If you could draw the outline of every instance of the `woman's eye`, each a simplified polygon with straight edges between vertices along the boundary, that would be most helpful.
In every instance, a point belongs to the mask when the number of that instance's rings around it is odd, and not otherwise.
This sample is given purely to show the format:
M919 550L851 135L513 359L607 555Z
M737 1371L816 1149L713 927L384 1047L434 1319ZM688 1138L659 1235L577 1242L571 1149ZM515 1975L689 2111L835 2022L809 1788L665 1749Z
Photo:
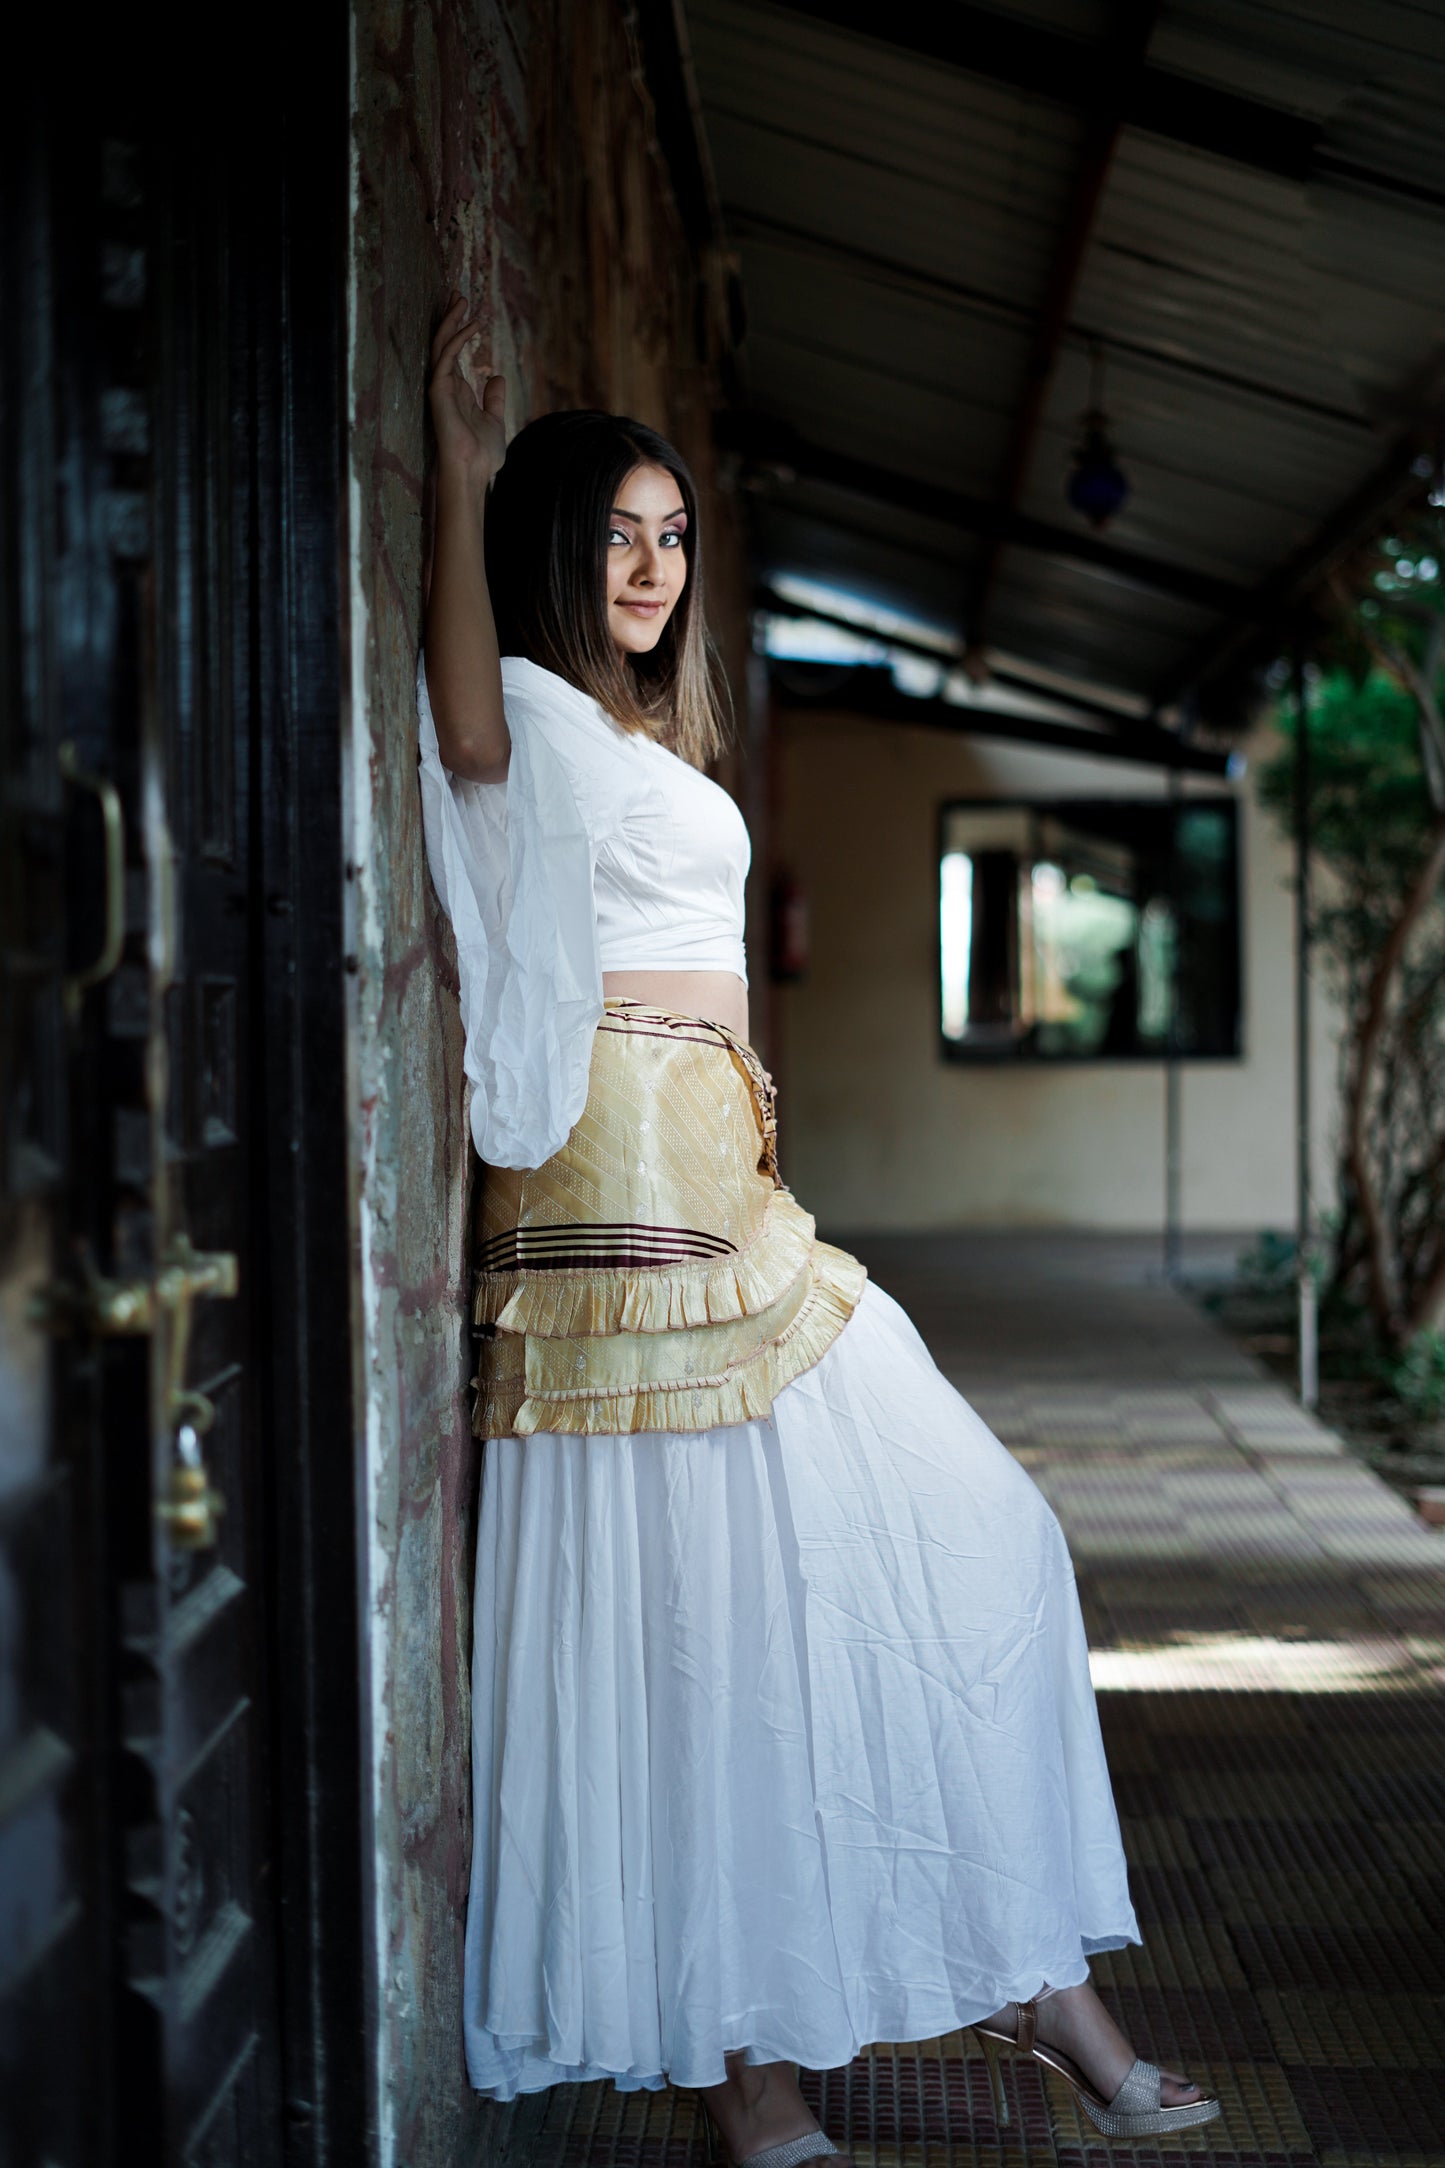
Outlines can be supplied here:
M613 528L609 534L609 544L619 542L626 546L630 546L632 537L621 529Z
M682 541L682 534L680 530L665 530L660 539L663 545L672 544L680 546Z

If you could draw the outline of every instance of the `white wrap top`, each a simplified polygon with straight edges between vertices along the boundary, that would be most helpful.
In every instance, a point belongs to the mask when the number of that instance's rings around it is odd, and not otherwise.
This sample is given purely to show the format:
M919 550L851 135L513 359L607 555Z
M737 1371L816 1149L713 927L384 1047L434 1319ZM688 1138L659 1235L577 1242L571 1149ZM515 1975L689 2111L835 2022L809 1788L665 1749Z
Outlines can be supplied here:
M586 1102L593 1036L603 1008L602 973L613 970L727 971L745 981L744 888L750 853L746 824L728 793L663 746L617 725L590 696L526 658L502 658L503 698L512 747L506 782L482 785L455 776L443 766L421 658L417 678L423 823L431 877L455 930L473 1137L483 1159L495 1167L536 1168L561 1148Z

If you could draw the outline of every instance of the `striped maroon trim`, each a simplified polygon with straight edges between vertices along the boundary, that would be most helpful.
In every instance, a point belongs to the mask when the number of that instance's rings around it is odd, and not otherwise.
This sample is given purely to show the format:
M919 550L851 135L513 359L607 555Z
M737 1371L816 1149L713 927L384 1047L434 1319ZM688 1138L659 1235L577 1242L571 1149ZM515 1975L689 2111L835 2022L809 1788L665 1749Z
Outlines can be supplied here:
M715 1261L711 1253L638 1251L620 1249L604 1253L593 1251L549 1253L546 1258L524 1257L509 1261L494 1262L478 1269L483 1278L515 1270L543 1273L572 1269L594 1271L633 1268L656 1268L677 1264Z
M596 1028L600 1031L629 1036L649 1036L670 1040L682 1039L694 1044L726 1046L720 1035L720 1027L701 1020L699 1024L656 1029L640 1023L602 1023Z
M638 1223L567 1222L534 1226L520 1226L504 1230L486 1240L482 1245L483 1252L506 1243L543 1243L555 1240L584 1240L594 1237L606 1239L617 1235L636 1240L682 1241L696 1243L721 1251L730 1251L734 1246L726 1238L688 1227L656 1226Z
M719 1259L736 1253L735 1245L723 1238L690 1228L652 1227L628 1223L570 1223L566 1225L509 1229L490 1238L481 1245L475 1262L482 1272L516 1269L531 1263L548 1270L581 1263L597 1267L644 1264L651 1265Z

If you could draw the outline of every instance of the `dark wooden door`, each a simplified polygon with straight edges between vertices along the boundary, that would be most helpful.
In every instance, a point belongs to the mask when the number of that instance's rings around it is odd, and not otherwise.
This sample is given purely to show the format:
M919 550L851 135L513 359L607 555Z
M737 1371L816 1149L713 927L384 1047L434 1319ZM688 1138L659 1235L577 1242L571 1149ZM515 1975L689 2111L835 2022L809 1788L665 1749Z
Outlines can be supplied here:
M97 646L84 541L76 529L71 475L53 439L27 425L36 402L55 403L49 185L32 116L0 143L5 182L0 343L0 630L0 960L0 1552L0 1991L6 2020L0 2038L0 2109L16 2156L73 2167L92 2158L97 2129L92 2093L46 2053L46 2039L72 2022L78 2057L104 2086L113 2058L108 2025L87 1991L113 1942L100 1849L106 1767L91 1751L104 1684L91 1657L100 1637L102 1495L90 1410L90 1381L77 1365L65 1374L31 1312L47 1298L76 1200L80 1117L69 1101L71 1033L66 1020L67 961L75 999L105 939L104 912L67 910L67 832L77 847L115 852L115 803L61 773L64 732L93 750L92 715L62 698L69 653L55 622L64 587L72 644Z
M68 77L64 107L35 100L6 143L4 401L6 632L0 926L6 964L0 1246L0 2115L17 2164L362 2159L360 1794L348 1377L340 793L339 430L345 39L319 23L281 87L233 78L202 112L158 95L164 78L132 41ZM313 223L308 242L291 225L303 194Z

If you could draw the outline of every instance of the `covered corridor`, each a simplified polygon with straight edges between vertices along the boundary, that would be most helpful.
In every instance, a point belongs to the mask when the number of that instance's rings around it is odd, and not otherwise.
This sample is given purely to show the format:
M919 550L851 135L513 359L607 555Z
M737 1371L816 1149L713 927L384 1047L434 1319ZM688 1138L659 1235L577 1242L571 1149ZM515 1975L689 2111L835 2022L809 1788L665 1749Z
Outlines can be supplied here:
M563 2089L501 2105L471 2091L463 2058L463 1946L471 1866L471 1649L481 1445L471 1432L472 1147L455 941L424 856L415 697L436 494L426 357L451 291L476 313L476 370L505 374L509 431L555 409L604 408L662 430L694 472L712 635L736 725L717 775L747 816L750 1036L779 1085L786 1179L823 1231L855 1248L1057 1507L1077 1562L1146 1944L1097 1968L1141 2046L1207 2076L1226 2107L1177 2157L1244 2168L1445 2168L1443 1533L1434 1533L1165 1281L1160 1260L1287 1229L1304 1309L1338 1186L1339 1033L1303 834L1308 664L1334 582L1408 518L1445 515L1445 8L1417 0L543 0L329 0L292 13L281 60L260 26L171 9L31 12L40 56L7 75L0 348L0 2021L0 2157L24 2168L697 2168L703 2131L686 2095ZM954 2040L888 2049L806 2082L862 2168L1103 2164L1065 2095L1018 2068L1010 2130L992 2127L983 2065ZM1445 545L1406 561L1445 619Z
M1220 2123L1158 2148L1107 2147L1078 2114L1066 2088L1015 2062L1007 2073L1013 2123L995 2127L984 2066L970 2037L875 2049L847 2069L803 2080L824 2127L865 2168L1066 2168L1181 2160L1199 2168L1440 2168L1445 2148L1445 1542L1159 1274L1157 1246L1126 1238L977 1236L859 1240L870 1270L913 1314L941 1366L1038 1479L1062 1520L1075 1559L1144 1947L1095 1959L1094 1977L1147 2055L1198 2072L1224 2104ZM687 2095L620 2095L596 2086L518 2105L508 2159L546 2168L691 2168L706 2156ZM1196 1245L1187 1263L1223 1262L1227 1247Z

